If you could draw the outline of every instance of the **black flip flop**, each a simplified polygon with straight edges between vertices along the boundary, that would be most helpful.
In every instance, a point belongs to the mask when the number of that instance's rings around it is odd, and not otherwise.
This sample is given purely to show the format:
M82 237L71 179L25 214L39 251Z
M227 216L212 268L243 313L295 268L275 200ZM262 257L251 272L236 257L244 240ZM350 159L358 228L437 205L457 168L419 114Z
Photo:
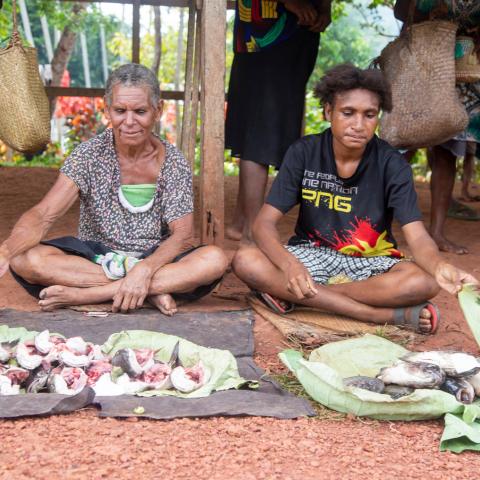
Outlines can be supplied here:
M277 298L267 293L263 292L254 291L255 296L265 305L276 313L281 314L285 314L290 312L294 310L294 304L290 302Z

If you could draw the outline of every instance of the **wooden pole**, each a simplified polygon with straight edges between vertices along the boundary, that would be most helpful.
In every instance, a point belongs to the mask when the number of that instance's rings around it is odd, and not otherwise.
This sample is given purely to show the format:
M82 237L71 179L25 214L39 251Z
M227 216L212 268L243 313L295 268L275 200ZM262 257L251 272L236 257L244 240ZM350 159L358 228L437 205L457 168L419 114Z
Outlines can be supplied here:
M194 58L195 32L195 22L196 14L195 1L191 0L189 11L187 33L186 66L185 64L185 97L183 109L183 118L181 126L181 133L180 142L177 141L177 147L182 151L193 167L193 159L188 156L187 148L188 140L191 134L191 119L192 97L192 86L193 80Z
M177 41L177 54L175 70L175 75L174 86L175 90L179 90L180 86L180 70L183 59L184 23L184 10L183 7L180 11L179 25ZM176 144L181 144L182 118L181 120L179 103L177 100L175 103L175 132Z
M140 63L140 4L141 4L140 0L133 0L133 12L132 35L132 63Z
M191 109L189 118L190 126L189 135L186 141L186 146L187 158L191 159L192 168L194 166L195 158L198 110L199 104L199 89L200 81L201 59L201 37L200 33L201 27L201 19L200 15L197 15L196 27L194 62L192 92L191 97Z
M225 99L224 95L225 69L226 4L226 0L205 0L202 5L201 14L201 34L202 46L201 50L202 64L201 116L202 120L201 133L201 154L202 158L200 188L201 242L223 246L224 234L224 177L223 173L224 153L224 111Z

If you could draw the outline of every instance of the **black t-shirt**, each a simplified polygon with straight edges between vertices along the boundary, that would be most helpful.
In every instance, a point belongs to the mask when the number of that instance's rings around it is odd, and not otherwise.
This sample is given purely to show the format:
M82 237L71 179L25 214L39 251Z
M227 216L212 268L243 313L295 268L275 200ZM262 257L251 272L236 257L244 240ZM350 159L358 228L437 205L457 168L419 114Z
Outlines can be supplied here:
M342 178L338 175L333 152L331 129L321 134L307 136L294 143L286 153L283 163L265 202L285 213L300 202L300 211L295 230L296 235L290 239L289 244L310 242L317 246L325 246L353 256L373 256L386 255L398 257L403 256L396 248L396 243L391 231L391 224L394 217L402 226L421 219L411 169L404 157L384 141L375 136L368 144L356 171L350 178Z

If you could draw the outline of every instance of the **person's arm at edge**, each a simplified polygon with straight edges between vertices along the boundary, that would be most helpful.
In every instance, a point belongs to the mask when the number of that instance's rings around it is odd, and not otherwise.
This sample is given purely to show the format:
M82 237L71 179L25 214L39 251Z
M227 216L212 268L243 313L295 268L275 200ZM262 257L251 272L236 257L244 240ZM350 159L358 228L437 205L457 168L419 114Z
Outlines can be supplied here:
M264 204L255 221L252 229L253 237L258 247L267 257L276 266L283 272L285 276L287 289L299 299L313 297L317 292L315 284L308 271L302 263L297 260L295 256L285 249L281 242L276 225L283 216L281 211L269 204Z
M468 283L479 283L476 278L444 260L441 255L434 241L428 233L422 221L414 221L403 226L402 230L415 262L424 270L435 278L440 287L444 289L452 295L456 295L461 289L463 284Z
M0 246L0 277L5 273L8 268L11 259L35 246L44 238L55 221L67 212L77 199L79 195L79 188L72 180L62 173L60 173L55 183L49 191L41 201L22 215L13 228L9 236Z

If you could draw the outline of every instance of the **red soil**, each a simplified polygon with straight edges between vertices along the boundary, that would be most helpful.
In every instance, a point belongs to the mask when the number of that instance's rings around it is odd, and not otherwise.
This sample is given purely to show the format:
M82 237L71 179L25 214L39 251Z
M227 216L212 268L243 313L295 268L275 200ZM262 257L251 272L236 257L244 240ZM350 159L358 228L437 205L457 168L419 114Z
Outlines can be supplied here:
M294 421L283 421L260 418L219 418L204 420L178 420L167 422L100 419L92 409L58 417L0 421L0 479L21 478L89 478L158 478L168 476L184 478L193 474L200 479L237 479L272 478L291 479L330 478L355 479L367 476L373 479L404 478L478 478L480 459L475 453L465 453L460 456L437 452L442 428L442 422L393 423L369 421L332 415L325 419L302 419ZM57 171L46 169L0 168L0 241L4 239L21 213L37 202L54 182ZM479 349L471 335L455 299L442 291L435 300L443 314L439 333L427 339L417 348L424 349L454 348L477 353ZM480 230L477 223L447 220L448 237L469 247L470 254L466 256L444 255L450 261L480 277ZM257 317L255 327L256 359L261 366L274 373L282 370L276 354L285 347L283 339L272 325ZM246 307L243 295L248 291L231 272L224 281L218 295L205 299L196 305L181 308L208 310ZM37 311L36 302L17 285L8 273L0 282L0 307ZM49 236L53 237L75 233L78 211L77 205L52 230ZM236 197L237 178L226 178L226 219L230 221ZM420 184L418 189L422 210L427 216L429 209L428 185ZM292 230L295 216L292 212L281 225L282 236L286 239ZM225 241L231 256L237 246L235 242ZM396 233L402 247L401 235Z

